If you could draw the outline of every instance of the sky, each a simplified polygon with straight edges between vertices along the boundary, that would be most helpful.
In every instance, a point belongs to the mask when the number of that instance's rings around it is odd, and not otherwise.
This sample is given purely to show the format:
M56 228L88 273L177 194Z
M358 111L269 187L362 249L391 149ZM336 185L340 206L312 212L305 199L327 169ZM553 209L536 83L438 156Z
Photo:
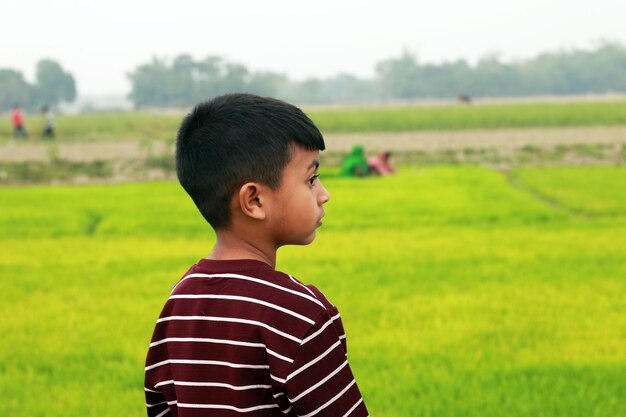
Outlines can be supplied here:
M485 55L498 54L505 61L526 59L543 52L577 48L590 50L605 40L626 43L626 0L440 0L436 1L362 0L321 0L302 2L291 0L164 1L158 0L112 0L93 2L81 0L19 0L0 4L0 67L20 70L29 82L33 82L35 63L44 57L55 60L75 77L79 96L127 94L131 89L127 74L154 57L170 59L187 52L197 60L213 54L243 64L251 70L268 70L283 73L295 80L348 73L363 77L374 77L376 63L399 56L404 50L414 54L420 62L438 63L462 58L472 63Z

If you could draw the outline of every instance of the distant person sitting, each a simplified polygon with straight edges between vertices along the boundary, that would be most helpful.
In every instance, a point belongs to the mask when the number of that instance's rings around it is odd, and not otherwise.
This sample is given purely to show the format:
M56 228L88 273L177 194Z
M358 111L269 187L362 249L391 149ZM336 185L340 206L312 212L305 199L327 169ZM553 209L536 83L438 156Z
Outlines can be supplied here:
M19 105L15 104L12 111L11 116L13 128L13 138L21 137L25 137L24 138L28 137L24 124L24 117Z
M367 161L364 154L364 148L360 145L355 145L350 154L343 160L341 164L340 171L341 176L353 177L355 176L360 177L369 175L370 171Z
M379 154L368 159L367 163L372 173L383 176L395 173L395 169L390 160L391 152L387 151L383 151L379 153Z
M54 138L54 118L53 113L49 106L45 105L42 109L42 113L44 117L44 129L42 135L45 138Z

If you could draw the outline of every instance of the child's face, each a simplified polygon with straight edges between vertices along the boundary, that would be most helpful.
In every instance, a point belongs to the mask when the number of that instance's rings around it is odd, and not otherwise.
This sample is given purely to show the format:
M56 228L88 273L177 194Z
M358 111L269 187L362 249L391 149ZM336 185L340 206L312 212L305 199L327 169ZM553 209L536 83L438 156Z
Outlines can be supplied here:
M330 196L317 177L319 165L319 151L310 151L296 145L292 151L292 158L283 171L280 188L272 193L270 220L269 225L277 246L288 244L309 244L314 240L317 227L321 227L324 214L323 205L329 200Z

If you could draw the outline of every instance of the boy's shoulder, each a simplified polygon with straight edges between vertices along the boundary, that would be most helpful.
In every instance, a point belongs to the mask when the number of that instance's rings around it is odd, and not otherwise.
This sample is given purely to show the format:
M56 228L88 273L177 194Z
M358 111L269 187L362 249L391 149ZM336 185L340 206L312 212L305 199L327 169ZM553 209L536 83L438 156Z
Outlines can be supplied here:
M202 259L186 272L173 289L170 299L193 296L217 299L229 299L235 301L243 301L251 305L260 305L281 311L285 309L298 316L306 317L308 321L315 321L319 315L326 313L334 315L336 308L319 289L312 285L306 285L290 275L276 270L263 262L251 259L229 260L216 260Z

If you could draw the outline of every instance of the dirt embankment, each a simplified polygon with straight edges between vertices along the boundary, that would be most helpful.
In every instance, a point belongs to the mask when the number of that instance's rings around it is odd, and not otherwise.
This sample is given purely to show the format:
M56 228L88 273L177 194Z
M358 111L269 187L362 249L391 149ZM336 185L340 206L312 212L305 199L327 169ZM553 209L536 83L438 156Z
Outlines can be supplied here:
M591 144L626 144L626 126L612 127L535 128L515 129L481 130L446 132L419 132L350 134L336 135L326 135L326 139L329 150L347 151L356 144L363 144L367 149L378 150L387 149L395 151L427 151L497 148L515 149L527 146L533 146L543 148L549 148L560 145Z
M347 152L356 144L363 145L368 152L386 149L396 152L411 151L435 152L445 150L482 149L490 148L513 149L531 146L542 148L550 148L561 145L594 144L626 144L626 126L615 127L584 127L481 130L446 132L423 131L391 133L325 134L328 152ZM134 141L113 141L94 143L45 143L11 142L0 147L0 161L11 162L39 161L44 162L54 158L70 161L90 162L100 160L140 159L153 155L161 155L172 151L163 143L157 142L147 145Z

